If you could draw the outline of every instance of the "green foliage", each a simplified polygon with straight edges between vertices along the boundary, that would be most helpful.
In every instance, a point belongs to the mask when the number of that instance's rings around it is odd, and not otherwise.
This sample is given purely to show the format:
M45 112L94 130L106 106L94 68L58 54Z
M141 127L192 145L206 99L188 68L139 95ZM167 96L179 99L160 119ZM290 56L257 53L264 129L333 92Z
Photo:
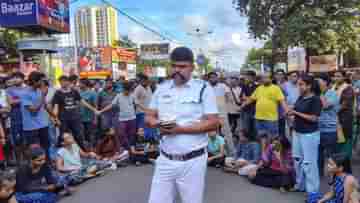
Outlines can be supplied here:
M354 14L360 12L360 1L356 0L263 0L234 0L235 5L240 14L245 15L249 17L248 26L252 36L259 39L271 39L279 42L279 47L298 46L302 46L314 50L319 54L332 52L336 53L341 52L345 52L350 49L357 49L359 46L360 29L359 24L360 18Z

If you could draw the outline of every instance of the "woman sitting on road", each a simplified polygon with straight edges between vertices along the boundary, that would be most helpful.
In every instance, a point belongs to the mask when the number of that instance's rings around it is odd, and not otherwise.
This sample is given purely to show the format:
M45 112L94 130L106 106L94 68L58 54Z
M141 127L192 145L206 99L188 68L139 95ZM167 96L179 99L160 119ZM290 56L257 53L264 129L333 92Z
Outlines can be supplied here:
M295 181L295 172L293 166L291 151L291 146L286 137L274 139L270 145L266 149L263 153L262 158L257 168L252 169L248 177L252 183L261 186L266 187L279 188L283 191L291 189L294 185Z
M101 161L99 156L93 152L84 152L75 141L73 137L70 132L65 132L63 136L64 141L63 143L63 147L59 149L58 153L58 157L56 165L57 170L61 173L71 176L70 180L76 183L82 182L82 180L96 176L96 174L107 167L111 166L111 163L106 161Z
M344 171L347 161L346 154L334 154L329 158L328 163L328 172L333 176L333 180L330 184L331 190L323 196L319 193L310 193L308 197L308 203L359 203L357 191L358 187L358 183L355 177L351 175L346 174Z

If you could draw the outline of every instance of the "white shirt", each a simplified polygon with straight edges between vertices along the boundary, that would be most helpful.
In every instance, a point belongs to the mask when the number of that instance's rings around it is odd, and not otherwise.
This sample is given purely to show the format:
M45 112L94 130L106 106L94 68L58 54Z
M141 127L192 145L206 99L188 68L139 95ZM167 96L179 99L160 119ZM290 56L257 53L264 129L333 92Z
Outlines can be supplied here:
M126 96L122 93L120 93L113 99L112 104L112 105L116 105L119 109L119 115L118 113L119 121L126 121L135 120L136 118L135 107L134 103L135 104L134 98L132 95Z
M213 114L217 114L218 112L213 88L204 81L192 79L181 88L175 87L173 81L169 81L159 85L152 98L150 106L151 109L158 111L159 120L175 120L178 125L183 126L189 126L196 122L199 122L204 115ZM162 138L160 147L164 151L171 154L184 154L202 148L207 147L208 143L208 137L206 133L198 135L187 135L185 134L173 136L165 136ZM204 86L206 84L201 103L200 94L201 90Z
M151 89L148 87L146 88L141 85L138 85L135 89L133 94L135 101L136 104L140 104L145 107L149 107L151 101L152 93ZM143 111L138 108L136 110L137 113L143 113Z

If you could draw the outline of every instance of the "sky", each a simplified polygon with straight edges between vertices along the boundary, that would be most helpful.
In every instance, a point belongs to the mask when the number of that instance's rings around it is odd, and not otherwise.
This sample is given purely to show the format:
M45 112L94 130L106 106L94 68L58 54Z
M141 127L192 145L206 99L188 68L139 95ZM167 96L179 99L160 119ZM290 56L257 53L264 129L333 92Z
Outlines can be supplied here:
M218 66L228 70L238 70L244 62L248 51L253 47L260 47L263 43L252 39L248 33L246 17L240 16L234 8L231 0L108 0L113 5L141 21L148 26L171 38L179 44L190 47L198 53L201 51L211 58L213 65L218 61ZM126 17L119 15L119 31L121 35L126 35L135 42L140 43L152 42L161 40L162 39L127 19ZM101 0L80 0L75 3L71 4L70 10L72 17L77 9L82 6L95 5L101 5ZM201 33L204 33L201 37L195 36L197 27ZM205 34L209 32L213 34Z

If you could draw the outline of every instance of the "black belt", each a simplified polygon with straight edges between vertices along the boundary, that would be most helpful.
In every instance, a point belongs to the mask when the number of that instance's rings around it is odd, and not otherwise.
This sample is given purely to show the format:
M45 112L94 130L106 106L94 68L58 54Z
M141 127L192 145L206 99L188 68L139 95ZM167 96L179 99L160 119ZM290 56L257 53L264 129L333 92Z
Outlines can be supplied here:
M200 156L206 153L206 148L203 148L201 149L190 152L186 154L180 155L169 154L161 150L161 153L167 158L174 161L187 161Z

